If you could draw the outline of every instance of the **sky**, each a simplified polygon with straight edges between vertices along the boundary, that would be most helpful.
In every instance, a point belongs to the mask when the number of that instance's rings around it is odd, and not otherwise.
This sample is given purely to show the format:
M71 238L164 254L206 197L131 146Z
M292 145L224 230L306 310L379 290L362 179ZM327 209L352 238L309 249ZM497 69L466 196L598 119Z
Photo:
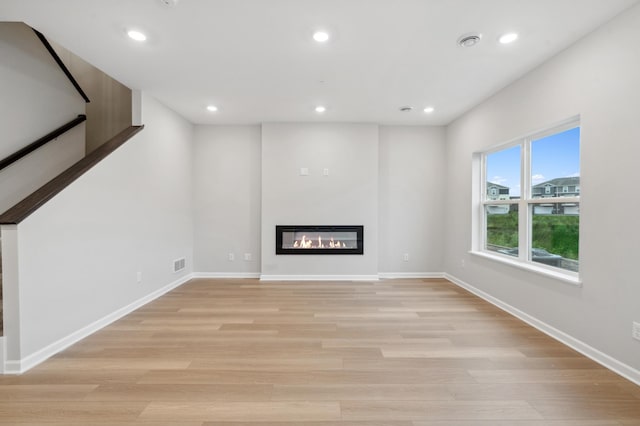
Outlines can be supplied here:
M580 144L580 128L576 127L563 132L532 141L531 156L532 184L535 185L555 178L579 176L580 172L579 150ZM519 196L521 192L520 183L520 145L491 154L487 156L487 181L509 187L511 196Z

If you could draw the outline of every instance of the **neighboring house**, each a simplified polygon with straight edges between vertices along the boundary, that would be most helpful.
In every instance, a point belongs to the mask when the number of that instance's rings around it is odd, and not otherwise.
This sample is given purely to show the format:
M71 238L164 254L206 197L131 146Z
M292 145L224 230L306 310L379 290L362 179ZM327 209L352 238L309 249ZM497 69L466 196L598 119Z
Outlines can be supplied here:
M532 197L537 198L580 197L580 176L575 177L567 177L557 178L532 186ZM554 214L579 215L579 204L575 203L551 203L547 204L535 205L535 214Z
M487 182L487 200L509 200L510 196L509 195L510 188L505 186L490 182ZM489 214L507 214L510 208L509 205L488 205L487 208Z
M510 188L505 186L490 182L487 182L487 200L509 200L509 194Z
M575 197L580 195L580 176L575 177L566 177L553 179L533 186L532 191L532 197L535 198L571 197Z

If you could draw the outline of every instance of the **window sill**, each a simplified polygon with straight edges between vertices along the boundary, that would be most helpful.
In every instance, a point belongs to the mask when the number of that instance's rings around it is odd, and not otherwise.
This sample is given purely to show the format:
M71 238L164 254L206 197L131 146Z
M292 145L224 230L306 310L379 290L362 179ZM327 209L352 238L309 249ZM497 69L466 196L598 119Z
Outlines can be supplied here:
M509 258L482 251L473 251L473 250L468 253L481 257L492 260L520 269L536 273L548 277L576 286L580 287L582 286L582 282L577 274L568 273L536 265L532 263L526 263L519 260Z

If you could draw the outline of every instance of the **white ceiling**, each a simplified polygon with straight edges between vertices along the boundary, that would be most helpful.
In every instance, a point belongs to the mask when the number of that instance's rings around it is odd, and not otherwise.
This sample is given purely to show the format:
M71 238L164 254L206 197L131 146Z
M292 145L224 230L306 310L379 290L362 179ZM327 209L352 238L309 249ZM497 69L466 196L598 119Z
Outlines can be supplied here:
M178 0L173 8L155 0L0 0L0 21L23 21L130 87L147 91L193 123L226 124L238 123L335 121L441 125L448 123L639 0ZM455 43L462 34L477 31L483 35L481 43L472 48L461 48ZM517 31L521 38L512 45L498 45L497 37L507 31ZM126 37L126 29L138 28L148 35L147 42L137 43ZM324 28L332 35L329 42L321 45L312 40L313 31ZM313 110L320 103L328 109L320 116ZM421 111L429 104L437 109L430 116ZM409 114L398 111L405 104L415 107ZM215 114L205 110L209 103L220 107Z

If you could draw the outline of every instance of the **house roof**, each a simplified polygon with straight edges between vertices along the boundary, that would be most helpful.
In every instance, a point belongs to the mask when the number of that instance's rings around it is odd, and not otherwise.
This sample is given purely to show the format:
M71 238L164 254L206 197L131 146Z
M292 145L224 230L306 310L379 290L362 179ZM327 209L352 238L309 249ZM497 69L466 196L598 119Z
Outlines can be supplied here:
M576 177L567 177L557 178L547 181L541 183L533 186L533 188L542 187L549 185L554 186L574 186L580 184L580 177L578 176Z
M487 182L487 188L494 187L496 187L500 189L510 189L510 187L505 186L495 183L491 182Z

